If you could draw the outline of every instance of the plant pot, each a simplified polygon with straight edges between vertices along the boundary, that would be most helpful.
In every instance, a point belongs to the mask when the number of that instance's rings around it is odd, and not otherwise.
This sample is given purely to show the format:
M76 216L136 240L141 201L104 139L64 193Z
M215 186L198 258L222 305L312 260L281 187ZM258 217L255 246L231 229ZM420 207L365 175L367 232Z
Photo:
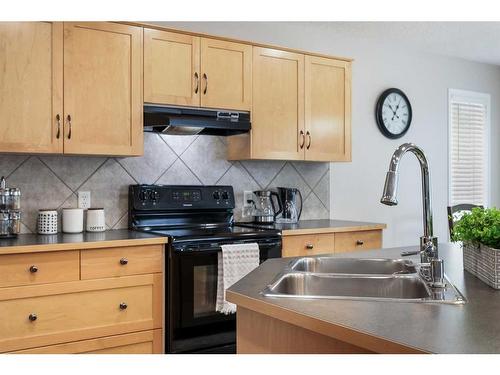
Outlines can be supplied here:
M475 276L488 285L495 289L500 289L500 249L491 248L482 244L474 244L470 242L463 242L463 259L464 269Z

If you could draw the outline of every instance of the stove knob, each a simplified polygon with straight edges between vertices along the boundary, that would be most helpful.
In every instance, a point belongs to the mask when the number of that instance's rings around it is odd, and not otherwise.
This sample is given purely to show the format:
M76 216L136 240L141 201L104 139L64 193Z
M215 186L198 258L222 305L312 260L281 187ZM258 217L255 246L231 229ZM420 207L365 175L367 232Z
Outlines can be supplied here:
M221 199L220 198L220 193L217 191L216 190L213 194L213 198L217 200Z
M145 201L147 197L146 195L146 191L142 190L139 193L139 200L144 201Z
M155 201L159 199L159 195L158 191L154 190L152 191L151 192L151 200Z
M222 199L226 200L229 199L229 193L227 191L223 191L225 192L222 192Z

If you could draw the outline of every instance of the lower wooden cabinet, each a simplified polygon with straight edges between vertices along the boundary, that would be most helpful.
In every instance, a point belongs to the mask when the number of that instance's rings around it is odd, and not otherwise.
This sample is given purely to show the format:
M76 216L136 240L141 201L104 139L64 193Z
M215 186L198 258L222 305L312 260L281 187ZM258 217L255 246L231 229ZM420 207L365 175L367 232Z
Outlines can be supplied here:
M283 245L282 254L283 257L309 256L334 252L334 233L324 233L322 234L294 235L290 236L284 236L282 241Z
M162 354L162 329L152 330L132 333L74 342L35 348L16 351L11 353L18 354L49 354L53 353L66 354Z
M105 248L94 250L73 250L28 254L0 255L0 270L15 270L20 274L0 277L0 352L51 353L161 353L163 349L163 245L158 245ZM42 278L34 279L29 270L36 263ZM129 264L119 264L124 258L131 261L131 267L123 271L118 267L125 267ZM144 254L142 259L137 252Z
M368 231L344 232L335 234L335 253L348 252L352 251L374 249L382 247L382 230L366 230Z
M380 248L382 247L382 230L378 229L376 230L357 231L347 232L325 233L294 235L284 235L283 240L282 257L309 256L323 254L329 254Z

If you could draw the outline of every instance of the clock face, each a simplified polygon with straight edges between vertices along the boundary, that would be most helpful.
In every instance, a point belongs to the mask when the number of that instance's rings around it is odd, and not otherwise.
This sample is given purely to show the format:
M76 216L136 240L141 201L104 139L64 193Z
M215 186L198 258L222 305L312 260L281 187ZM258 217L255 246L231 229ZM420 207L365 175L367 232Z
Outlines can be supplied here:
M376 111L377 123L382 133L389 138L393 139L402 137L408 130L411 123L412 113L411 105L405 94L399 89L392 88L383 92L378 101Z

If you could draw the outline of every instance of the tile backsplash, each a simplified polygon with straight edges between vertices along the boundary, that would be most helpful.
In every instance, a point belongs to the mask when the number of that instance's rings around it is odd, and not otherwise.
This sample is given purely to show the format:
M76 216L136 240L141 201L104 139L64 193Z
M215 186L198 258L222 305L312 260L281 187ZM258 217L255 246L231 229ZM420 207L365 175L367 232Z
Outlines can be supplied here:
M329 163L270 161L253 161L231 162L226 160L226 141L225 137L203 136L173 136L145 133L144 157L118 158L65 156L0 155L0 175L6 176L8 186L21 188L22 220L22 229L25 233L36 232L37 211L42 208L52 208L77 207L77 191L90 191L92 207L105 207L107 228L127 228L127 205L128 185L137 183L158 184L205 184L232 185L235 191L237 207L235 211L236 220L241 220L241 209L244 190L254 190L272 188L277 186L296 187L300 190L304 198L304 207L301 219L321 219L329 217Z

